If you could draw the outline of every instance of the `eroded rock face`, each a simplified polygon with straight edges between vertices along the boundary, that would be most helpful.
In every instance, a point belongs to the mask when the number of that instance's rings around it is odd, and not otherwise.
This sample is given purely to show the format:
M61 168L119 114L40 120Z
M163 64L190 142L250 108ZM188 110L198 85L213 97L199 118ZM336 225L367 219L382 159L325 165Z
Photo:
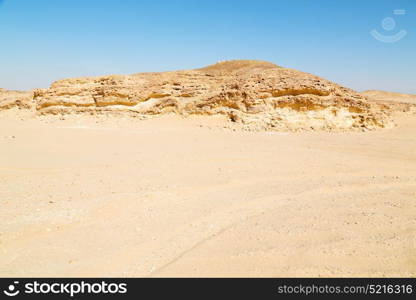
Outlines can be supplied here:
M268 62L250 61L226 61L200 69L158 73L145 73L123 76L108 76L89 78L68 79L55 82L49 89L39 89L34 92L34 101L38 112L43 114L90 113L128 113L134 115L154 115L167 113L212 115L217 114L225 115L232 121L241 124L243 128L256 130L339 129L364 128L369 129L388 126L389 122L387 115L375 105L367 101L365 97L353 91L316 76L287 68L282 68Z
M0 89L0 110L8 109L16 107L18 108L27 109L33 108L35 105L35 103L33 99L33 93L31 92L9 91L4 89Z

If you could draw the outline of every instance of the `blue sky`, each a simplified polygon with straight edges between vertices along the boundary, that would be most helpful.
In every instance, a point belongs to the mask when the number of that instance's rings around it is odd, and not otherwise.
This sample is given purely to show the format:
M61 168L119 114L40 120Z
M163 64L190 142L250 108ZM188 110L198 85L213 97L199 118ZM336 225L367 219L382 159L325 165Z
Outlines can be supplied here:
M257 59L270 61L283 66L310 72L358 90L379 89L411 93L416 93L416 0L273 0L239 1L173 0L167 1L151 0L0 0L0 87L11 89L29 89L48 86L53 81L61 78L111 74L126 74L149 71L158 71L195 68L228 59ZM392 36L405 29L408 35L396 43L383 43L369 34L374 28L381 34ZM393 27L390 18L384 28L381 23L388 16L397 22ZM406 9L406 15L394 15L395 9Z

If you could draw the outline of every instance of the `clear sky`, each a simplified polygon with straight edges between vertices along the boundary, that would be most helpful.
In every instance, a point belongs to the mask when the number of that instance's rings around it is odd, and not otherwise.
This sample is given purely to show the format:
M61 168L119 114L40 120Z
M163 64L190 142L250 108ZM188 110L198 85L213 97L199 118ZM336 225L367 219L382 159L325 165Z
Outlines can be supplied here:
M411 93L416 93L416 0L222 0L165 0L0 0L0 87L11 89L29 89L48 86L54 80L71 77L113 74L127 74L148 71L158 71L195 68L230 59L255 59L271 61L279 65L313 73L358 90L379 89ZM388 38L401 38L404 29L407 35L395 43L385 43L369 34L373 29ZM405 9L407 14L395 13L396 9Z

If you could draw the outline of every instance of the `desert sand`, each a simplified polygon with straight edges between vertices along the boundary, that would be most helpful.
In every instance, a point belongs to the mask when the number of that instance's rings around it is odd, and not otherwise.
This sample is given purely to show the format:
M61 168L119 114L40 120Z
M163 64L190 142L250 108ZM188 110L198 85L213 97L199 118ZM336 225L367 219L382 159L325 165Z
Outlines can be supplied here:
M400 103L412 104L416 104L416 95L407 94L403 94L391 92L374 90L370 90L362 93L362 95L366 96L372 99L379 101L393 102Z
M99 106L93 96L91 105L74 105L88 102L98 79L83 79L89 87L80 87L78 79L60 82L45 90L7 95L0 117L0 276L21 277L41 276L192 277L345 276L416 276L416 116L413 104L404 104L391 95L382 99L343 88L322 79L319 84L326 93L313 93L306 83L303 90L282 95L273 87L262 104L244 105L256 98L257 90L243 90L227 96L227 90L220 100L205 81L200 85L213 93L207 98L195 97L182 105L177 96L155 97L127 105L106 100L122 98L132 101L133 97L112 94L103 100L106 106ZM153 101L144 112L142 102ZM270 111L270 104L284 103L273 107L278 112ZM264 66L253 74L264 73ZM123 86L127 95L133 91ZM149 92L163 94L156 88ZM123 84L132 78L121 78ZM243 92L252 95L242 99ZM306 78L316 78L304 72ZM113 90L116 83L104 91ZM163 112L163 107L174 107Z

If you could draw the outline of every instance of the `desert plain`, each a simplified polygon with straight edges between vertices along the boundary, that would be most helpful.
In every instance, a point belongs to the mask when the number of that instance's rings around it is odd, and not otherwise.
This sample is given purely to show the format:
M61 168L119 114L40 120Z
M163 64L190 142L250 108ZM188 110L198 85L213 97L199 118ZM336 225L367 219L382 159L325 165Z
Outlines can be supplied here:
M149 82L161 82L157 87L146 85L147 77L72 80L55 83L50 89L35 91L30 94L4 91L3 108L0 112L0 276L5 277L375 277L416 277L416 96L374 91L359 93L311 76L284 70L284 78L264 85L278 84L268 89L251 85L244 89L244 82L252 80L259 84L280 75L269 65L242 62L229 66L177 74L165 75L150 74ZM144 84L143 90L129 90L137 84ZM192 76L192 81L181 82L181 77ZM211 91L206 99L200 91ZM301 82L290 81L300 75ZM271 71L264 79L258 76Z

